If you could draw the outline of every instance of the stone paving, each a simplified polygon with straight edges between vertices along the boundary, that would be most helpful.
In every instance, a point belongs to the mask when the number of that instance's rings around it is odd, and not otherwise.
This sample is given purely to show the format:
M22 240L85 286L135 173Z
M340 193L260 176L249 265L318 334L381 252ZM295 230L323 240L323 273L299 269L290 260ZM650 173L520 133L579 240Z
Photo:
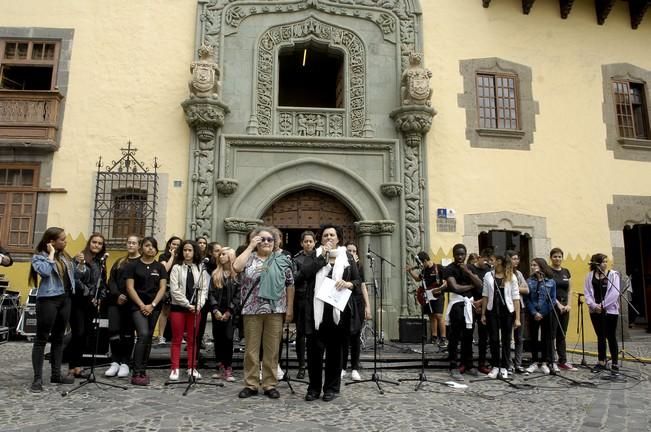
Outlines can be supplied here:
M28 389L31 378L31 344L26 342L10 342L0 346L0 363L4 371L0 376L0 431L202 431L206 430L287 431L423 431L427 430L484 431L651 431L651 412L647 408L651 402L650 367L627 362L622 370L627 376L620 381L606 381L586 370L564 373L569 377L594 383L593 387L573 386L561 379L546 377L526 382L536 387L518 391L496 381L472 383L466 376L467 389L453 389L438 383L449 379L445 370L426 370L428 381L419 392L414 391L415 382L407 382L397 386L383 384L384 394L380 394L374 382L342 387L341 395L332 402L304 402L305 384L293 383L296 393L292 396L285 382L278 385L282 397L277 401L259 395L245 400L236 398L241 386L241 370L234 373L239 382L225 383L225 387L197 386L186 396L181 396L185 386L165 387L167 369L151 370L152 384L146 388L135 388L122 379L129 390L100 389L93 384L62 398L61 392L73 386L45 384L42 394L31 394ZM419 369L382 370L381 375L385 379L417 378ZM627 349L643 356L650 354L648 339L626 345ZM366 368L362 373L365 379L372 373ZM102 379L105 368L100 368L97 378ZM211 371L203 370L204 376L209 377ZM524 383L519 375L514 382ZM49 377L47 362L44 376Z

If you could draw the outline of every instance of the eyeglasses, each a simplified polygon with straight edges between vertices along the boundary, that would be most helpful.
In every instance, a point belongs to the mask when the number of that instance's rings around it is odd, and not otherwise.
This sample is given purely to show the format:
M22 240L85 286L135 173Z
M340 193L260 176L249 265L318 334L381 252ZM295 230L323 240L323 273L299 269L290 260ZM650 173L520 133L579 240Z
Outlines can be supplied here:
M263 242L272 243L274 242L274 238L272 237L261 237L261 243Z

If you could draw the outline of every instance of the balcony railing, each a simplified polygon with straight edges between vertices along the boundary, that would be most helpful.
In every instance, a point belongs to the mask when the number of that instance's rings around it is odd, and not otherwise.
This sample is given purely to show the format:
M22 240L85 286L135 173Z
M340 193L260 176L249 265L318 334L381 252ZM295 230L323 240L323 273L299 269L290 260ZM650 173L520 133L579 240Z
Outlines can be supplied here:
M59 112L63 97L59 92L47 91L26 91L0 90L0 145L18 146L31 145L56 150L58 146L56 133L58 128Z

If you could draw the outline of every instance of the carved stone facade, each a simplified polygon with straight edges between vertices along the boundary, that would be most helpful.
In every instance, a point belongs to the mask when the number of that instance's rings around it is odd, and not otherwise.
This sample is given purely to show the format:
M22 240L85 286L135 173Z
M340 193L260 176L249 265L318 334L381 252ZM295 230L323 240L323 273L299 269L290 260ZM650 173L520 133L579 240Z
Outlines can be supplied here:
M219 97L196 97L184 102L187 121L196 132L197 149L193 153L193 209L188 218L192 235L211 232L210 239L226 240L233 245L243 242L246 232L259 223L266 210L285 195L308 189L327 193L343 203L357 219L356 228L360 251L370 247L396 263L403 263L408 254L418 252L424 245L423 231L427 216L423 211L424 184L421 164L423 137L430 127L434 111L430 106L429 71L421 67L421 56L413 54L410 68L409 54L418 52L420 12L417 0L212 0L200 3L197 46L205 44L215 49L214 71L224 77ZM299 107L279 107L279 50L310 42L342 54L343 64L338 80L342 103L339 108ZM397 315L417 312L409 308L403 272L385 268L383 286L390 287L385 296L389 335L397 336ZM224 117L230 108L231 113L224 124Z

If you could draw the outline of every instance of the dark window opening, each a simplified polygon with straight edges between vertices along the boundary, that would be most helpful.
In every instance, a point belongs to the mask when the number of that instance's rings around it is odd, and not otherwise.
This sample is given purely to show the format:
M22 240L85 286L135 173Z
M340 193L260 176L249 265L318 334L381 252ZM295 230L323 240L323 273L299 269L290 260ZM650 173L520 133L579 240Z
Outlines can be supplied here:
M2 78L0 82L0 88L10 90L50 90L52 81L53 67L49 66L23 66L3 65L0 74Z
M344 108L344 60L342 52L314 43L298 44L290 48L281 50L279 54L279 106L327 108Z
M112 190L113 198L113 205L114 215L112 238L125 238L131 234L145 235L145 218L147 207L147 190L126 189Z
M518 268L526 278L529 274L529 267L531 258L530 251L531 237L527 234L516 231L500 230L490 230L492 231L480 233L478 237L479 249L478 253L487 248L491 248L496 255L503 255L508 250L513 250L519 253L520 260L520 264Z
M637 224L632 227L625 227L623 231L626 267L626 273L630 280L632 292L628 298L639 314L638 316L634 310L626 305L622 304L622 308L628 308L628 316L629 324L646 324L648 332L651 332L651 323L648 318L651 314L651 224Z

